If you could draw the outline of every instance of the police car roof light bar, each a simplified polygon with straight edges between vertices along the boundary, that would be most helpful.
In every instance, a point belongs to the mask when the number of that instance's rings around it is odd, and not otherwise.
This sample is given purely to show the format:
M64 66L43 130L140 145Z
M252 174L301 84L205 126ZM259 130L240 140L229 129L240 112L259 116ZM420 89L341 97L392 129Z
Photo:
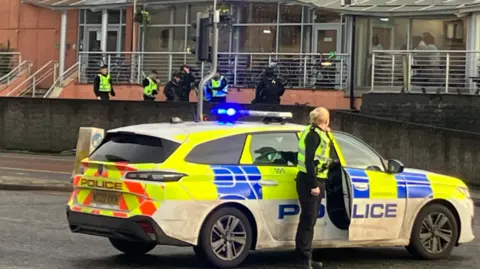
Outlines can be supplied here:
M230 120L234 121L240 117L244 116L259 117L263 117L265 123L269 123L273 121L285 122L288 118L289 119L293 118L293 114L290 112L280 112L266 111L246 110L236 109L232 107L228 108L223 108L212 109L212 114L222 117L222 121L226 120Z

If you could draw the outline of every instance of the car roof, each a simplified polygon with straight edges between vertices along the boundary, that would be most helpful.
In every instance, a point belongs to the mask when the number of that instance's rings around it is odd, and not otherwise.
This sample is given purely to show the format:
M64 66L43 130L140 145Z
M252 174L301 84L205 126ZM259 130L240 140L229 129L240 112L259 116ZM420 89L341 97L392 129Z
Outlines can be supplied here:
M109 130L108 133L125 132L161 138L181 143L189 136L193 136L197 138L202 138L206 141L220 138L226 136L251 132L285 131L300 131L304 129L305 125L292 124L288 123L285 124L275 123L266 124L262 122L237 122L233 124L224 124L214 121L207 121L199 122L187 121L189 122L173 123L153 123L127 126Z

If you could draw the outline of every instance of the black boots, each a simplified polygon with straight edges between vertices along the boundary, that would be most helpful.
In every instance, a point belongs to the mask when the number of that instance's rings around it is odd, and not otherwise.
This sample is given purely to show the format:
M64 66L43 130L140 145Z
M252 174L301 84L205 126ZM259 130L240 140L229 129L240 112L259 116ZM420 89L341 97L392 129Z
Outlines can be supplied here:
M318 262L310 260L306 261L304 261L301 268L304 269L318 269L323 268L323 264L322 262Z

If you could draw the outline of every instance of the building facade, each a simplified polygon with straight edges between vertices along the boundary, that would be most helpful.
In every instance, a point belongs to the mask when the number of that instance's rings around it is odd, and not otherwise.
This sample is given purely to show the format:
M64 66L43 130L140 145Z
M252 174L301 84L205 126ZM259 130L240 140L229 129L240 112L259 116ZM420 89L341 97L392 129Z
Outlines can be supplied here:
M277 2L273 1L221 1L220 5L230 10L234 16L233 26L220 29L219 52L219 68L235 87L243 88L254 87L262 70L273 63L278 63L277 71L290 88L351 90L349 88L368 89L374 79L374 50L396 50L401 51L429 49L440 51L480 51L480 18L477 14L477 7L468 1L457 0L436 4L408 0L397 5L388 5L387 1L370 0L368 5L339 6L340 1L318 1L300 1ZM209 67L197 65L186 51L192 44L189 37L193 34L190 23L195 20L196 13L210 9L211 2L165 1L138 1L152 16L149 25L134 26L132 3L104 0L66 0L25 0L20 2L13 0L1 0L0 9L5 16L0 17L0 43L8 42L37 68L51 60L59 60L62 71L79 61L82 68L82 82L88 82L99 61L108 63L120 83L137 82L146 71L154 69L161 73L163 82L183 64L192 65L199 76L207 72ZM466 68L470 65L469 73L476 72L476 64L467 63L464 58L462 65ZM60 42L64 30L66 43L63 49ZM382 64L393 70L396 63ZM60 57L64 52L65 58Z

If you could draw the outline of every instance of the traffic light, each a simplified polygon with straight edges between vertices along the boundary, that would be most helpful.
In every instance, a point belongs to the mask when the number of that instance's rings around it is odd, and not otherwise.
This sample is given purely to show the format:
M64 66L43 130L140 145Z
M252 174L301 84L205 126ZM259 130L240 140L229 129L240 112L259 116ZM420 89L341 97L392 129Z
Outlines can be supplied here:
M191 24L192 28L195 30L195 34L192 38L192 41L196 44L191 48L187 49L187 51L196 56L197 63L198 62L210 61L209 49L210 45L210 30L211 24L209 15L204 13L199 12L197 15L197 20Z

